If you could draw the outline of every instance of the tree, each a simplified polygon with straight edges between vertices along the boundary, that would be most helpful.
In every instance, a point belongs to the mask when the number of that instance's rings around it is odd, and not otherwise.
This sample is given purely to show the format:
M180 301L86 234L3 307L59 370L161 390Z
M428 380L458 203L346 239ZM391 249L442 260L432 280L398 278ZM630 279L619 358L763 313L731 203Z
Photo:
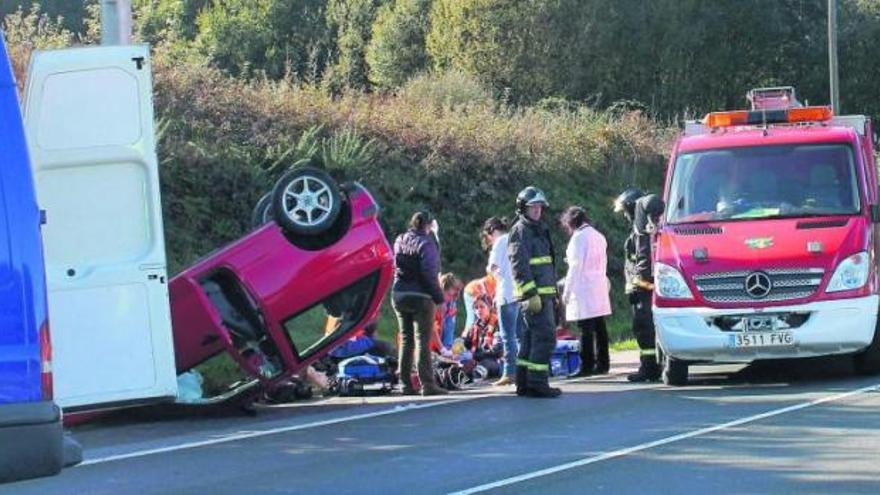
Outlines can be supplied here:
M428 51L437 69L453 69L476 75L493 86L498 91L510 91L516 101L534 101L542 97L559 95L569 79L573 66L573 57L578 54L572 42L576 20L569 15L576 12L581 0L436 0L431 11L431 28L427 38Z
M235 75L251 75L255 72L263 72L273 78L283 77L289 72L298 77L321 73L324 67L326 50L330 40L326 21L324 0L225 0L204 8L197 16L198 33L195 44L213 63Z
M133 3L138 33L143 40L155 45L163 40L168 39L189 41L194 39L197 34L196 20L200 11L208 5L208 0L135 0Z
M329 0L327 18L330 29L335 33L336 47L335 59L330 70L328 85L335 91L345 88L365 89L369 87L368 71L365 56L366 50L372 33L371 28L379 9L383 4L385 0Z
M431 0L397 0L392 4L387 4L380 9L372 29L372 37L367 48L366 57L369 68L369 80L379 87L386 89L399 87L415 74L427 68L429 61L425 43L429 25L429 16Z

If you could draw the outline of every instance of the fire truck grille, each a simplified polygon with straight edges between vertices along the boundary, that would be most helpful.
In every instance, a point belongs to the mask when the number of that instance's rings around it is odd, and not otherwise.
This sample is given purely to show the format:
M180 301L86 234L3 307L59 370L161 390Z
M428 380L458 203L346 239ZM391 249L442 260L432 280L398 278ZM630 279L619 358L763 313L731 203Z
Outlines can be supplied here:
M708 273L694 276L694 281L699 291L706 301L716 303L776 302L807 298L815 294L823 279L824 270L820 268L805 268L803 269L775 269L729 272Z

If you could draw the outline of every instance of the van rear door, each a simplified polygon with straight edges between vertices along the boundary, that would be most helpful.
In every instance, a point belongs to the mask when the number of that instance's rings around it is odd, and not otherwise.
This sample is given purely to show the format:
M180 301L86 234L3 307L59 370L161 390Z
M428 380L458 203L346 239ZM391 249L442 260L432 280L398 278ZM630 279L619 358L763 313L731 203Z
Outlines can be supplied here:
M78 409L176 396L176 383L153 116L149 50L147 46L111 46L37 52L33 55L26 88L25 118L39 202L48 214L44 234L54 355L55 399L62 407Z

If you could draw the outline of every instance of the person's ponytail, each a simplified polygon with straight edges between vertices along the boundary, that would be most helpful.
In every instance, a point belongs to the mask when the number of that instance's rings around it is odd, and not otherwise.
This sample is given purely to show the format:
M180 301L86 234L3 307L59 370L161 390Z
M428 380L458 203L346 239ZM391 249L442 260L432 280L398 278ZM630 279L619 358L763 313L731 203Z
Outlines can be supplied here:
M414 213L410 220L409 224L409 228L413 230L420 231L427 231L429 227L433 221L433 216L429 212L425 211L419 211Z

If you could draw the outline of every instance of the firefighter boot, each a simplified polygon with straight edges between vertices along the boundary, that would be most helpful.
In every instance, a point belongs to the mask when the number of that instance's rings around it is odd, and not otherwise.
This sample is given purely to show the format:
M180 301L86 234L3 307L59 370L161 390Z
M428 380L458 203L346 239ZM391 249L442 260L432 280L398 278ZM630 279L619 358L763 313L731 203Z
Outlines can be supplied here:
M516 371L515 379L516 389L516 394L519 396L525 396L527 388L527 368L524 366L517 366Z
M628 381L635 383L652 382L658 381L661 375L659 366L657 365L655 356L651 355L644 355L640 357L640 369L635 373L627 376Z
M539 376L534 377L536 380L530 380L527 385L526 394L528 397L539 398L555 398L560 396L562 392L561 389L549 386L549 374L545 372L537 373Z

